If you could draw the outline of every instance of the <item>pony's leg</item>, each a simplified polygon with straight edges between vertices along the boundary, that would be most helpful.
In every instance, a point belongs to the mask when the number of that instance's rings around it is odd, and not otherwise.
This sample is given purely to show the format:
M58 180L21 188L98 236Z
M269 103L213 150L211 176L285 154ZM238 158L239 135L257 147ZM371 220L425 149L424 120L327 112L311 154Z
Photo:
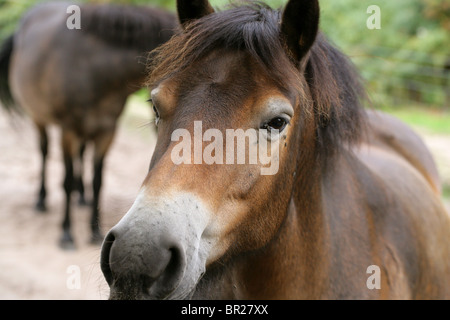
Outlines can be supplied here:
M86 144L84 141L80 146L80 148L77 161L77 170L74 172L75 178L76 187L79 193L79 199L78 204L83 206L88 204L85 198L85 191L83 181L83 172L84 164L83 160Z
M71 231L70 210L70 203L71 195L74 185L73 164L73 160L76 154L79 149L79 142L76 136L71 132L63 129L62 137L63 157L64 158L65 174L64 182L63 184L66 198L65 205L65 212L63 221L62 226L63 232L62 236L60 240L60 246L64 249L74 249L74 243Z
M104 159L113 139L114 134L114 130L110 130L112 131L105 132L98 136L94 139L95 144L94 157L94 166L93 189L93 201L91 222L92 234L91 243L100 244L103 240L103 236L100 230L100 216L99 209L100 191L102 183L103 167Z
M45 126L41 125L37 125L39 135L40 145L41 157L42 155L41 162L41 184L38 196L38 199L35 207L37 211L42 212L46 211L46 206L45 202L46 194L46 182L45 184L46 176L46 162L48 150L48 137Z

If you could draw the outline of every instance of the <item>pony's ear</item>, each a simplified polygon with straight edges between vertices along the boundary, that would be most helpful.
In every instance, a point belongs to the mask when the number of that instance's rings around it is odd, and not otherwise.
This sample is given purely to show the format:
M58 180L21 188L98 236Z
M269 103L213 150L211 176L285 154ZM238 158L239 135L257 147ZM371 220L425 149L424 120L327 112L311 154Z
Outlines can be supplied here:
M290 0L285 7L282 15L281 28L281 33L285 40L287 47L294 59L299 61L304 57L311 47L315 40L318 32L320 11L318 0Z
M210 4L208 0L177 0L177 9L179 21L183 25L188 22L192 20L198 19L204 16L214 12L214 10Z

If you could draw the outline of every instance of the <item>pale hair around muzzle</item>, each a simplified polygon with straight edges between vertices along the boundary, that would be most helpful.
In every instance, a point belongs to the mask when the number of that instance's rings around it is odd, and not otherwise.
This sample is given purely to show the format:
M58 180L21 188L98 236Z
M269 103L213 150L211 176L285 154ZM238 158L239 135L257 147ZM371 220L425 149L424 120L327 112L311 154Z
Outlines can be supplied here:
M101 257L101 267L107 281L111 288L111 298L181 299L189 296L204 273L206 268L206 261L216 240L206 235L205 230L208 224L210 214L197 196L186 192L160 197L152 197L143 187L133 205L124 217L110 231L106 237L103 245ZM125 291L128 297L122 296Z

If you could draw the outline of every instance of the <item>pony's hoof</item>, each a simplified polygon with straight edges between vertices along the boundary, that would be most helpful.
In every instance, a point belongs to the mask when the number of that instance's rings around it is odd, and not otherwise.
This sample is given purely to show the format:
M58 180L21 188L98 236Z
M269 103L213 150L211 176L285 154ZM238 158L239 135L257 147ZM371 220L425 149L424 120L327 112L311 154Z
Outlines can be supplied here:
M44 201L39 200L36 204L35 206L35 210L39 213L43 213L47 211L47 208Z
M72 236L68 233L64 233L61 238L59 242L59 244L60 248L66 251L70 251L75 250L75 245Z
M103 243L104 237L100 232L94 232L91 237L90 243L94 245L101 245Z

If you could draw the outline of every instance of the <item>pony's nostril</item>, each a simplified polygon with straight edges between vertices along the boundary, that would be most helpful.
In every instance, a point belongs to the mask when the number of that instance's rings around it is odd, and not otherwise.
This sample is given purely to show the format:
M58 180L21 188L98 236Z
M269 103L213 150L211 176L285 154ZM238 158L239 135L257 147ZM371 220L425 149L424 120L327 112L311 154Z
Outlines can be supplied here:
M111 285L113 282L113 276L110 264L110 255L112 246L115 240L115 236L114 236L113 232L110 231L105 238L102 246L101 253L101 269L108 284Z
M166 267L165 273L168 274L172 274L177 273L182 263L182 250L176 247L174 247L169 249L171 256L168 264Z
M152 285L152 286L147 288L150 295L154 296L159 299L164 299L177 288L184 274L186 262L184 251L181 246L173 246L165 251L169 253L167 263L161 273Z
M170 259L164 271L163 277L162 277L167 286L175 288L178 283L183 276L185 268L185 261L184 250L177 247L173 247L168 250L171 254Z

